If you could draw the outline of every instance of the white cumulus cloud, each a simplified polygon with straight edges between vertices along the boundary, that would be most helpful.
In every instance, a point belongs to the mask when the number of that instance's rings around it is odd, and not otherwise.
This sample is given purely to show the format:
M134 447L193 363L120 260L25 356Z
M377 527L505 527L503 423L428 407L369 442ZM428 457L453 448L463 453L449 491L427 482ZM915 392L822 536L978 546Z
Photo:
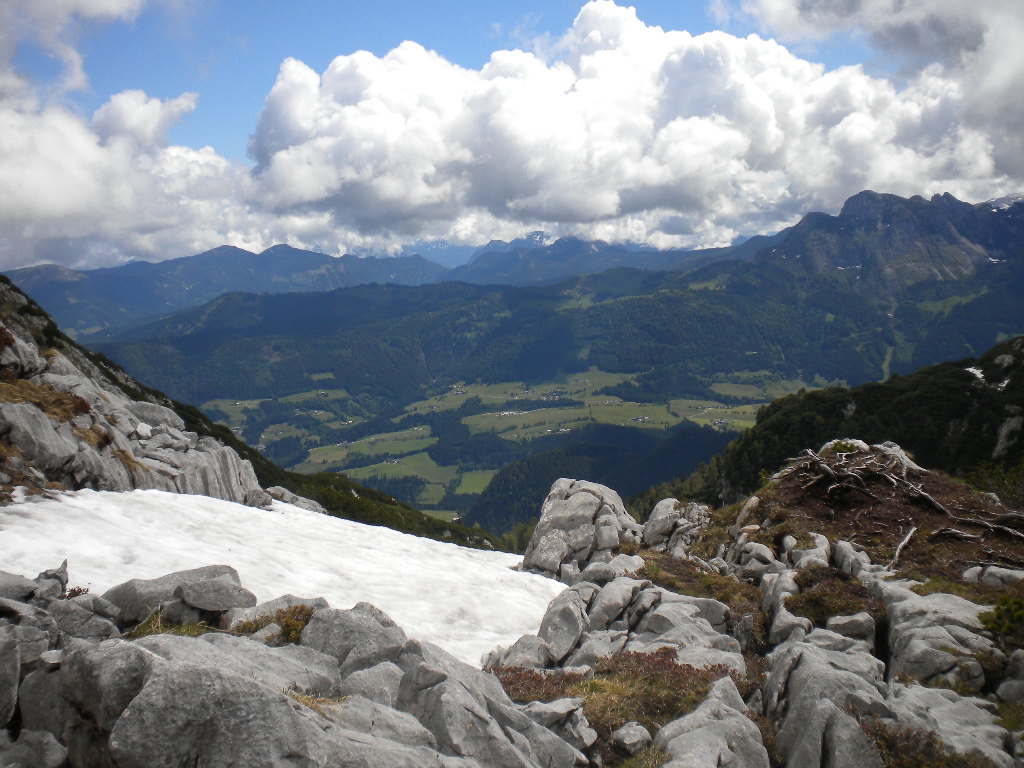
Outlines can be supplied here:
M940 64L921 72L901 87L851 66L829 71L758 35L741 38L718 32L697 36L645 25L632 9L604 0L589 2L547 58L525 51L500 51L479 71L463 69L409 41L381 58L365 52L337 57L321 75L295 59L285 62L267 101L252 143L259 199L272 210L328 212L338 227L364 235L451 236L453 222L470 212L516 227L612 238L637 238L662 244L709 244L787 223L808 207L837 208L846 197L866 188L905 194L947 191L969 198L984 197L1020 184L1020 172L1001 152L999 128L976 118L963 79ZM764 0L760 12L775 27L832 32L847 21L799 9L814 4ZM936 32L926 16L920 36Z
M76 20L131 18L144 0L14 0L0 9L0 262L8 266L47 260L83 264L184 255L225 243L259 249L280 241L339 252L437 237L468 244L515 237L527 231L676 246L718 245L740 234L774 231L811 209L837 210L847 197L866 188L906 195L948 192L977 201L1024 187L1023 106L1011 96L1024 71L1019 0L967 4L947 0L716 0L716 13L755 15L767 36L667 30L645 24L632 9L607 0L588 1L564 35L528 50L496 51L481 69L465 69L410 40L381 56L362 51L336 57L322 73L295 58L283 61L250 140L252 167L230 162L210 149L167 145L168 130L197 105L195 93L161 101L137 90L115 94L89 119L28 86L11 68L17 39L33 39L65 61L65 84L80 85L85 72L73 46ZM898 80L869 74L859 65L829 70L790 51L784 43L856 31L881 51L898 52L903 66Z

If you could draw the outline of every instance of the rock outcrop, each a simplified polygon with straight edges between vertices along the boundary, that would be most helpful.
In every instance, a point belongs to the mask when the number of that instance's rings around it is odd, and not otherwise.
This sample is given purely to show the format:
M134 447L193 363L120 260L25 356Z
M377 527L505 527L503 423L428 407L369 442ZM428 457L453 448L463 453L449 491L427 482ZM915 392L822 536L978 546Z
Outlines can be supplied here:
M552 576L568 583L579 581L606 581L636 570L643 563L620 553L622 544L640 542L642 527L627 513L619 494L604 485L564 478L555 482L543 503L540 518L528 545L523 564L525 569Z
M6 309L0 317L0 442L5 448L0 466L0 494L9 497L16 485L38 492L59 489L133 490L152 489L209 496L251 505L267 505L271 498L260 486L250 463L215 438L190 431L168 401L146 391L115 367L94 360L65 339L34 303L6 282L0 282L0 301Z
M497 669L524 667L548 675L597 674L603 661L631 651L649 653L669 648L676 663L699 669L730 669L694 711L649 730L640 723L624 724L611 736L617 756L645 749L644 731L673 767L713 765L768 766L767 746L773 747L776 763L792 768L884 768L893 749L914 750L916 766L925 754L966 766L1024 767L1024 732L1007 730L1024 695L1024 655L1018 614L1024 601L1024 571L1007 565L1024 559L1019 516L991 499L925 471L893 443L872 446L850 439L831 442L792 461L756 495L730 513L668 498L656 504L639 534L628 522L614 526L626 536L597 539L596 510L611 518L614 496L602 488L585 501L572 491L590 484L561 480L551 489L525 562L572 585L550 603L539 631L491 654L484 663ZM660 567L643 563L645 556L664 566L666 557L684 564L692 594L658 585ZM739 621L729 604L742 583L760 588L760 611ZM616 547L639 540L629 574L610 574L596 567L624 557ZM1001 595L1008 601L1000 614L992 609ZM919 574L940 568L934 583ZM732 680L744 681L745 702ZM765 726L773 735L771 746L762 737ZM586 580L588 571L608 578Z
M368 603L337 611L319 600L286 596L258 607L227 566L210 566L146 581L136 580L112 588L104 596L48 594L49 572L33 580L0 572L0 586L9 597L0 598L0 727L7 726L0 744L0 765L86 768L166 765L345 766L416 768L550 768L589 764L581 750L562 737L587 731L578 703L565 710L532 711L511 702L495 676L464 664L437 646L411 639L386 615ZM120 633L148 617L145 627L158 631L173 613L185 620L203 619L213 626L234 624L236 632L212 632L196 637L156 633L134 638ZM253 626L298 606L308 611L297 643L266 644ZM68 604L89 620L63 621ZM97 632L91 622L101 623L109 631Z

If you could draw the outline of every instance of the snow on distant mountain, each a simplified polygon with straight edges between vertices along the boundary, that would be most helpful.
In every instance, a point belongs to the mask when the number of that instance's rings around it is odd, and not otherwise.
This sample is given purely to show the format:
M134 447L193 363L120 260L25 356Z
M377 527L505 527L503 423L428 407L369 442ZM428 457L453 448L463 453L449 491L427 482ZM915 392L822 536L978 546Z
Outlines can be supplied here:
M124 493L80 491L49 500L24 500L0 509L0 561L7 572L33 574L56 565L67 557L71 586L88 587L95 595L132 578L155 578L173 571L214 564L229 564L238 571L242 584L262 602L289 593L305 597L323 596L334 608L344 609L366 600L386 612L413 638L433 642L475 667L484 653L537 630L548 602L565 587L560 582L511 569L522 560L518 555L474 550L322 515L278 502L269 509L258 509L211 498L149 490Z
M1024 202L1024 193L1016 193L992 199L980 204L980 207L988 208L994 211L1007 209L1020 202Z

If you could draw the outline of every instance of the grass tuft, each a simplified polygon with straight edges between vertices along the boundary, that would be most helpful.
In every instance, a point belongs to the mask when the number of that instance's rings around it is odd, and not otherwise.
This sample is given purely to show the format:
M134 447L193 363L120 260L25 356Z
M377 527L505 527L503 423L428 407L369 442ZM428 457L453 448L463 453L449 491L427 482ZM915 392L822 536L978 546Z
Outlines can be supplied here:
M520 668L498 668L490 670L499 678L510 697L516 702L547 701L567 697L584 698L584 712L591 726L598 734L597 747L606 766L617 765L622 756L616 752L611 736L612 732L628 722L637 721L653 733L669 722L690 713L702 703L717 680L728 675L730 670L723 666L700 669L676 663L674 649L666 648L652 654L626 652L600 660L592 675L576 673L547 673Z
M860 581L838 569L826 566L805 569L798 572L794 578L801 590L799 594L791 596L786 602L786 608L796 615L808 618L816 626L825 626L829 617L855 614L863 611L868 613L877 621L884 616L884 607L877 599L873 598L868 590Z
M313 608L303 605L298 605L278 610L272 614L261 616L249 621L242 622L235 626L233 631L239 634L250 635L272 624L277 624L281 630L278 634L271 638L272 642L283 644L289 643L298 644L301 638L301 634L315 612Z
M886 768L997 768L996 764L977 752L965 755L951 750L935 733L899 726L873 717L860 720L861 728L874 744Z
M219 631L203 622L192 624L177 624L169 622L163 620L160 611L156 611L145 621L127 633L124 637L132 640L151 635L165 634L192 637L197 637L210 632Z

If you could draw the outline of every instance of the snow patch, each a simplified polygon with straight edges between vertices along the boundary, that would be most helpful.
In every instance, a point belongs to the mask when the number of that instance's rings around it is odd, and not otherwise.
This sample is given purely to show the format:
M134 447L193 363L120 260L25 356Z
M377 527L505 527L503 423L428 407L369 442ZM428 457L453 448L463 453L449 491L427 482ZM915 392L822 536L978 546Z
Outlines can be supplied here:
M524 634L537 632L546 606L565 586L542 576L511 570L523 560L519 555L475 550L323 515L280 502L265 510L205 497L146 490L118 493L86 490L43 501L25 501L0 508L0 563L3 569L30 577L67 559L71 585L87 587L96 595L131 578L153 578L180 570L213 564L229 564L239 572L242 584L262 602L287 593L308 597L322 596L335 608L348 608L361 601L370 602L389 614L413 638L433 642L470 664L478 666L482 655L500 645L508 646Z

